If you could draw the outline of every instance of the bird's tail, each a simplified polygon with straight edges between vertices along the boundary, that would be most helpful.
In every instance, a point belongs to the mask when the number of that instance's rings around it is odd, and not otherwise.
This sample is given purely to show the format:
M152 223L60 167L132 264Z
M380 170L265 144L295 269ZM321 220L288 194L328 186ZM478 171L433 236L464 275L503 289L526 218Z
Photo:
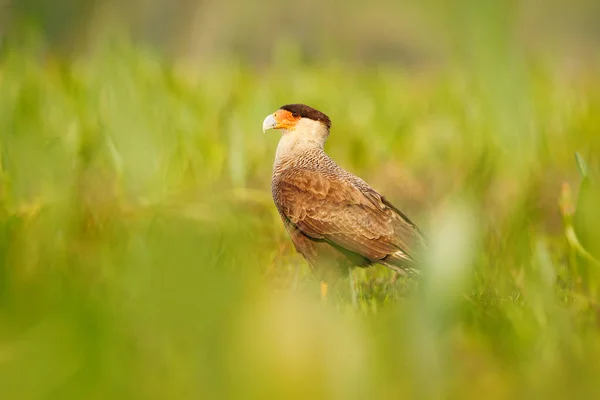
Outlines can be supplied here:
M420 275L419 266L417 262L412 258L402 251L397 252L389 255L380 261L381 264L393 270L402 275Z

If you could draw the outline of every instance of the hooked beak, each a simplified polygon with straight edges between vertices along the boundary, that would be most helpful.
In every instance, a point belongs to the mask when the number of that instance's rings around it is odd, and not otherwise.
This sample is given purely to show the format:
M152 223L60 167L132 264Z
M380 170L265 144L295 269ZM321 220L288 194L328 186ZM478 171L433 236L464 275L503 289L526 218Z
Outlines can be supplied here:
M266 133L267 130L276 129L278 128L278 124L275 118L275 114L271 114L267 116L263 122L262 129L263 129L263 133Z

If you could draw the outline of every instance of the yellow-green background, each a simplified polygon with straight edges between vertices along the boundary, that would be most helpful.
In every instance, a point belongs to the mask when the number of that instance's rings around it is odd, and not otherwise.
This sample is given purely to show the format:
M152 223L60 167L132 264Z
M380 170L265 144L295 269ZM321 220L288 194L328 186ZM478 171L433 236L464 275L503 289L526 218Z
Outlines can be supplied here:
M592 398L600 395L600 273L598 236L600 198L596 192L600 158L600 7L596 1L524 1L320 2L67 1L3 0L0 4L0 394L3 399L199 399L222 398L259 399L490 398ZM431 247L421 281L391 280L392 274L381 266L356 272L359 305L353 307L346 280L333 289L326 304L319 300L319 285L290 243L270 198L270 174L278 133L261 134L262 119L284 103L305 102L329 114L334 124L326 150L342 166L366 179L427 231ZM577 203L582 176L574 157L577 151L588 166L584 200ZM574 244L570 220L583 247Z

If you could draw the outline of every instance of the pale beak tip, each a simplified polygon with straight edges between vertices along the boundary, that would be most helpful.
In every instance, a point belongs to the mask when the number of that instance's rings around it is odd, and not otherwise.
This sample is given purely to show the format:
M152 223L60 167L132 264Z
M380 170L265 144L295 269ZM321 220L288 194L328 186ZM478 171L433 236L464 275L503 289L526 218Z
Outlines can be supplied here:
M262 128L264 133L269 130L274 129L277 127L277 122L275 118L274 114L271 114L267 116L263 122Z

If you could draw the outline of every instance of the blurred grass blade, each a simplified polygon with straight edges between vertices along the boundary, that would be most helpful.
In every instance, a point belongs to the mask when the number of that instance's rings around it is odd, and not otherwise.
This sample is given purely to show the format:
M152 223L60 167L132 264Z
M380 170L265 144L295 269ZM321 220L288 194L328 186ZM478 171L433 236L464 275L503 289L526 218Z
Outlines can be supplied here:
M582 156L577 151L575 154L576 161L580 175L584 178L588 177L588 168L586 163Z

